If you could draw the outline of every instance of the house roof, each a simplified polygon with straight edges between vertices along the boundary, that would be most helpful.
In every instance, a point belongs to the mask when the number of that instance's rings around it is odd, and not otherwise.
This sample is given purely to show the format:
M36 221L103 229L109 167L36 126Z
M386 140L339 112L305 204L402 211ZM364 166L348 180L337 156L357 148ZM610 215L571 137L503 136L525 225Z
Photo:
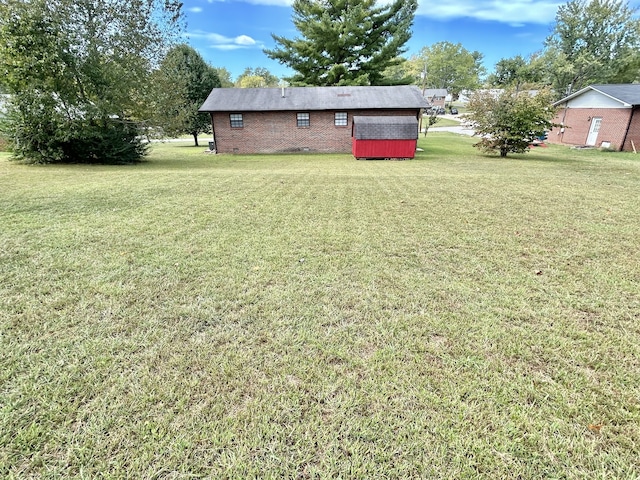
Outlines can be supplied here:
M345 110L366 109L418 109L427 107L428 103L422 96L420 91L416 86L408 85L401 86L357 86L321 87L252 88L248 89L234 88L214 88L198 111L205 112L238 112L261 111Z
M627 106L633 106L640 105L640 84L604 84L600 85L591 85L580 90L554 103L555 106L559 105L579 96L591 90L595 91L613 99Z
M426 89L425 88L424 93L425 98L442 97L442 98L447 97L448 93L446 89Z
M353 116L354 132L354 138L359 139L376 140L393 139L402 140L414 140L418 138L418 121L416 117L412 116Z

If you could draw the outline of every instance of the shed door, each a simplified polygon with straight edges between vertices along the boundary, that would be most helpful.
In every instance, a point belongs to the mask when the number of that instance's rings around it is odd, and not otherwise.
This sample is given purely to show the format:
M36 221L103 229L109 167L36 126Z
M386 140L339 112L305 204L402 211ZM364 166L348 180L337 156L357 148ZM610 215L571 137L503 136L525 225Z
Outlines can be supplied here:
M602 118L600 117L594 117L591 122L589 133L586 141L586 145L591 146L595 146L597 141L598 134L601 126Z

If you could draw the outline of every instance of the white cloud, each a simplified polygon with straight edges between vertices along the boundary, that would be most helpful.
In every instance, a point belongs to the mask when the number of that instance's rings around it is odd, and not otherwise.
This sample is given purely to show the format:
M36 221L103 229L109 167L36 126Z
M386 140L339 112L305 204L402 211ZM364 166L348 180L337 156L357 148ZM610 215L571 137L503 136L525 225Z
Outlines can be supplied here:
M194 7L187 9L189 12L194 13L201 13L203 10L203 8L199 7Z
M252 38L248 36L244 35L239 35L241 36L235 37L234 41L239 45L250 46L256 45L257 41Z
M419 0L418 15L424 16L436 19L474 18L480 20L489 20L512 24L538 23L543 24L552 22L559 6L567 2L558 0L428 0ZM277 6L287 7L292 5L293 0L206 0L210 3L230 1L235 1L258 5ZM394 0L377 0L382 4L390 3Z
M553 21L557 12L558 7L566 2L550 0L450 0L446 2L431 0L420 0L418 15L430 17L436 19L453 19L462 17L501 22L516 25L522 25L526 23L536 23L545 24Z
M185 36L194 39L203 40L209 43L209 47L220 50L233 50L245 48L261 47L263 46L263 42L258 41L247 35L241 35L234 37L229 37L219 34L211 32L196 31L192 32L188 32Z

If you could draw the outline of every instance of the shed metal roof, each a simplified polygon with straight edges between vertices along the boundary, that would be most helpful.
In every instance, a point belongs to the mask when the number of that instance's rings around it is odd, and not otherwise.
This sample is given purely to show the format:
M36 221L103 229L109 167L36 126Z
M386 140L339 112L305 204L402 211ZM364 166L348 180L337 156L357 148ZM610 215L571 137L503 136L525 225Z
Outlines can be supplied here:
M358 140L414 140L418 138L418 120L412 116L353 116L354 132L354 137Z
M406 85L402 86L353 86L331 87L287 87L283 89L279 88L253 88L249 89L233 88L214 88L198 111L205 112L239 112L262 111L294 111L343 110L370 109L416 109L425 108L429 105L416 86Z

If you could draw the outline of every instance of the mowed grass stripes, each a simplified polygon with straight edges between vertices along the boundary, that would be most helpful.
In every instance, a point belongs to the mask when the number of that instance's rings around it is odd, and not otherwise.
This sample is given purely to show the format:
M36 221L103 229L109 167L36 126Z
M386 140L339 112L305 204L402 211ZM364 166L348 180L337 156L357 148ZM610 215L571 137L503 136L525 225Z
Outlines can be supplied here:
M576 151L554 146L503 159L479 155L471 146L476 140L433 131L419 141L424 150L412 161L357 161L348 155L212 156L181 143L156 145L147 162L128 167L26 166L0 159L0 476L12 478L636 478L640 452L640 163L633 154Z

